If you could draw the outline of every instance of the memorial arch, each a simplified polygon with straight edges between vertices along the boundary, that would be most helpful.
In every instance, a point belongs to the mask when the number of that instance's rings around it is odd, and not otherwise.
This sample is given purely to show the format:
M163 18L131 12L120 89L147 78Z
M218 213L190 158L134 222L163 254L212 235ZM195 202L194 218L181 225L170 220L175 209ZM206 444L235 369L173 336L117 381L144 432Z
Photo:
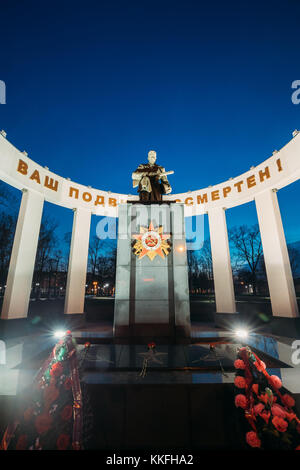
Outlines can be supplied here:
M137 196L132 196L100 190L74 182L53 173L49 168L41 166L29 158L26 152L21 152L8 141L5 132L1 130L0 141L0 179L23 192L17 223L1 316L1 320L21 319L27 317L34 267L44 201L59 205L74 211L71 245L64 310L65 314L82 314L84 310L84 302L91 215L118 217L118 204L139 200ZM300 133L294 130L293 137L285 146L258 165L238 176L210 187L199 190L165 196L164 200L175 201L184 205L184 216L208 214L215 288L216 310L218 314L234 314L236 310L226 220L226 211L233 207L254 201L257 213L262 243L273 316L296 319L299 315L288 252L276 192L300 178Z

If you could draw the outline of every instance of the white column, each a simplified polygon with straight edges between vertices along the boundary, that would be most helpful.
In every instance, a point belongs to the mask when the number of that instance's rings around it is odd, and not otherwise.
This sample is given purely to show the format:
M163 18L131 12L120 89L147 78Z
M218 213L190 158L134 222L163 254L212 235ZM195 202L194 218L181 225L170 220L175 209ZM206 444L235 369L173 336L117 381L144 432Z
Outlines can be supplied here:
M217 313L236 313L236 309L231 264L229 248L227 228L225 212L224 208L216 208L208 211L209 224L211 248L213 268L214 284L215 289L216 309Z
M256 207L263 249L272 308L273 315L284 317L299 317L298 309L287 247L277 197L276 190L267 190L267 191L255 197Z
M23 190L23 194L20 207L8 273L7 284L5 292L1 318L6 319L26 318L27 316L35 262L43 208L44 200L43 196L30 190Z
M91 212L82 208L78 208L74 210L74 212L72 236L69 261L67 282L64 313L67 314L77 314L84 313L85 290L89 244L91 216Z

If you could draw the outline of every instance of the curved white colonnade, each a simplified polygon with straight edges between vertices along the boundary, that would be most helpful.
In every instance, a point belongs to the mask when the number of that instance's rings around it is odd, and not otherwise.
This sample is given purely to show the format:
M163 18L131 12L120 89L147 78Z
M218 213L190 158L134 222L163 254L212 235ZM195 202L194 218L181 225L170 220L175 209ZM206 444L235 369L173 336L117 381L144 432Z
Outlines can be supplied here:
M113 217L118 217L118 204L138 200L137 196L109 192L82 185L57 175L28 158L27 154L16 149L6 138L6 134L3 130L0 135L0 178L7 183L23 191L22 198L12 252L1 318L5 320L27 317L28 308L37 246L44 201L59 205L74 210L73 226L65 305L65 314L83 313L91 214ZM217 313L235 313L236 309L230 259L225 210L255 200L263 248L273 314L274 316L294 318L299 316L288 254L276 192L300 178L300 135L298 131L294 131L292 139L279 151L275 151L271 157L243 174L216 185L200 190L166 196L164 199L184 204L186 216L208 213L211 244Z

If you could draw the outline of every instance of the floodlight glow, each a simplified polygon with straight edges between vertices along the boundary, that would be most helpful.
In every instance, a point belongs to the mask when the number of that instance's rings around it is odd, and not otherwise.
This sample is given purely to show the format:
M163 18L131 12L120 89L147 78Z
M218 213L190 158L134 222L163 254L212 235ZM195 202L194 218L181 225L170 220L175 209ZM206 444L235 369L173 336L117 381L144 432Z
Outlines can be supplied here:
M235 335L240 338L243 339L247 338L248 336L248 331L245 329L238 329L235 331Z
M62 330L58 330L54 332L54 336L57 338L61 338L65 336L66 332Z

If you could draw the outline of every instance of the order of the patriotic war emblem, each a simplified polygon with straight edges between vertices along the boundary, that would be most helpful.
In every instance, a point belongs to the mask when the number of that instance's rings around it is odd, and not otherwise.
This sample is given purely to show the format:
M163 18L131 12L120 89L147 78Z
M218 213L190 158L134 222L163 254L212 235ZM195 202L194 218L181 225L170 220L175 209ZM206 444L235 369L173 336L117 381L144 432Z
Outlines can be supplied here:
M146 255L152 261L157 255L164 259L166 255L167 257L171 250L171 240L170 242L171 234L163 234L163 226L159 226L155 228L152 221L148 227L140 227L140 234L133 234L132 237L134 241L132 245L133 247L133 252L140 260Z

